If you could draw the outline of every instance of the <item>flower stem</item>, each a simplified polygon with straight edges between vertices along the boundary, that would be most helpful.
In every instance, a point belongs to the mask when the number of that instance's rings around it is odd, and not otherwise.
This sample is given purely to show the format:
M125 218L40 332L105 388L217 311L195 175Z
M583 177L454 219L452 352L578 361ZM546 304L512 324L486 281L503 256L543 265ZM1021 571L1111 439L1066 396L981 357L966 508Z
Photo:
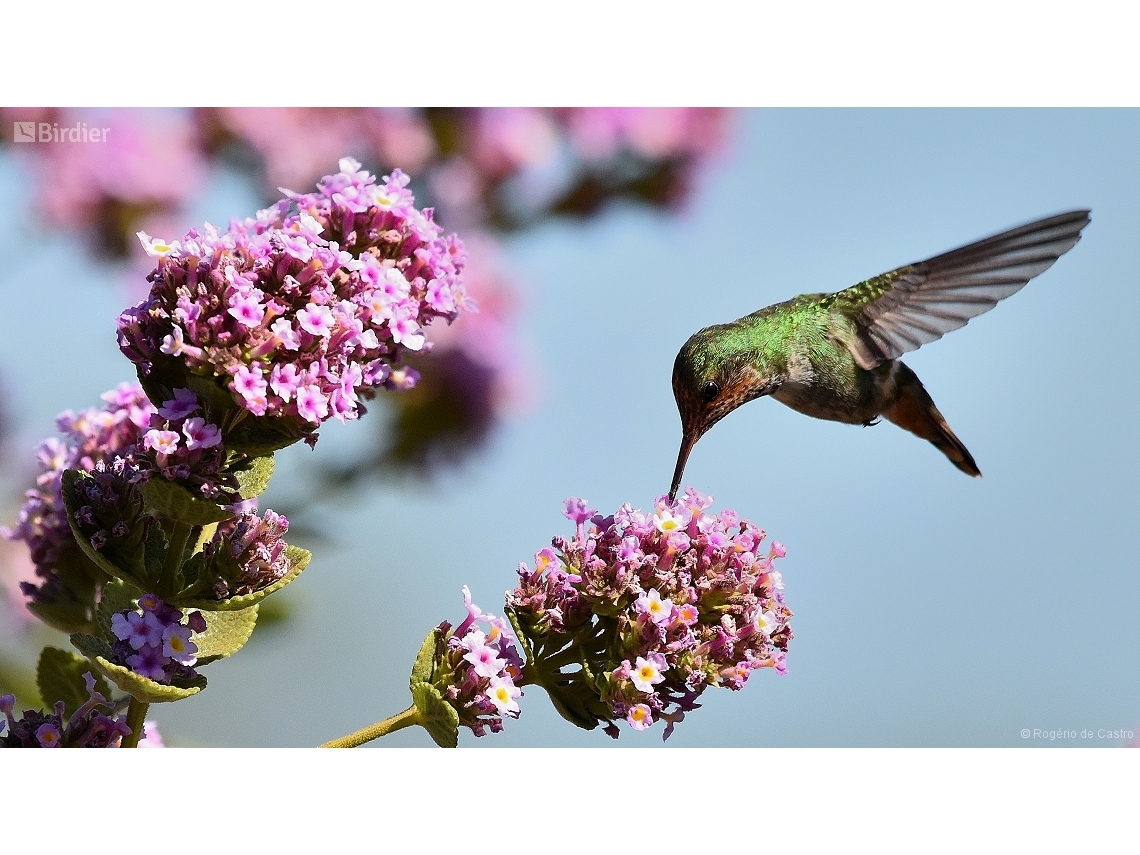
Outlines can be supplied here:
M413 706L394 716L345 736L326 743L319 747L325 748L353 748L397 730L420 723L420 716L417 707Z
M132 696L127 713L127 726L131 729L131 733L123 736L121 744L122 748L136 748L141 737L149 704L141 702Z
M192 529L191 525L181 522L175 522L168 541L168 547L162 572L161 587L165 590L176 591L175 579L182 565L186 544Z

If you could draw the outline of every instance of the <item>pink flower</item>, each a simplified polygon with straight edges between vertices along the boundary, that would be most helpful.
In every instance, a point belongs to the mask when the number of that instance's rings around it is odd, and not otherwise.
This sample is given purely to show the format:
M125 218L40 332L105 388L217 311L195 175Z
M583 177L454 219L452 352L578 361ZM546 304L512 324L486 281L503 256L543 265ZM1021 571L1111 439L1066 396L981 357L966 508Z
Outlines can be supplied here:
M648 657L638 656L629 676L636 688L643 692L652 693L655 685L664 681L665 677L662 672L666 669L667 664L663 656L657 653L650 653Z
M640 703L631 707L627 715L627 721L634 729L639 731L647 729L653 724L652 709L644 703Z
M647 614L654 623L661 624L669 621L673 610L673 603L668 599L662 599L657 589L651 589L648 594L642 594L635 603L635 610L640 613Z
M462 643L468 652L463 656L464 660L471 663L474 672L480 676L490 678L494 677L501 672L506 664L498 655L498 650L486 644L486 635L481 630L473 630L464 637Z
M298 389L296 395L296 402L297 412L305 419L315 424L319 424L328 414L328 400L322 393L317 385L306 385Z
M325 306L319 306L309 303L307 307L298 311L296 316L300 327L314 336L327 337L331 334L334 323L332 312Z
M177 451L180 437L178 433L173 431L152 429L145 434L143 438L144 448L155 451L162 455L171 455Z
M300 337L297 331L293 328L291 323L286 318L280 318L272 323L270 328L278 343L287 350L294 351L298 350L300 346ZM295 366L290 363L284 366L276 365L274 369L282 367L291 368L295 370Z
M208 448L218 445L222 439L220 429L215 425L206 423L204 419L196 417L187 420L183 426L183 433L186 437L188 450L195 450L201 448Z
M393 339L396 343L401 344L413 351L419 351L423 346L426 339L417 322L411 317L401 312L393 317L390 327Z
M517 688L509 677L504 677L495 676L490 679L486 692L486 696L494 705L501 715L521 712L515 699L521 695L521 691Z
M284 402L288 403L296 393L303 378L298 372L295 364L291 363L284 365L274 365L269 385L273 390Z
M256 415L264 415L268 404L266 394L268 386L263 377L263 370L258 364L250 367L242 366L234 372L233 388L243 399L247 408Z
M253 294L239 294L233 296L229 313L245 327L257 327L265 316L265 306L260 303L258 297Z

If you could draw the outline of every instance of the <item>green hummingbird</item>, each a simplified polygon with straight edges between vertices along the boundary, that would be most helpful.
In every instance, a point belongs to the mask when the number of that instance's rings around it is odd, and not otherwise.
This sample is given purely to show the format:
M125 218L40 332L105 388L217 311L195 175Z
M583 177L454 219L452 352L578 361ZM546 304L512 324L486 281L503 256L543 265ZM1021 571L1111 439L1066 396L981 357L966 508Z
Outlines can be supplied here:
M799 412L817 418L868 426L885 418L937 446L957 468L974 477L981 474L971 454L952 431L916 375L898 357L960 327L1014 293L1045 270L1079 241L1082 229L1090 222L1090 210L1077 210L1032 222L925 260L901 267L833 294L804 294L728 323L708 327L691 336L677 354L671 381L684 432L669 495L675 499L689 454L702 435L734 409L766 394Z

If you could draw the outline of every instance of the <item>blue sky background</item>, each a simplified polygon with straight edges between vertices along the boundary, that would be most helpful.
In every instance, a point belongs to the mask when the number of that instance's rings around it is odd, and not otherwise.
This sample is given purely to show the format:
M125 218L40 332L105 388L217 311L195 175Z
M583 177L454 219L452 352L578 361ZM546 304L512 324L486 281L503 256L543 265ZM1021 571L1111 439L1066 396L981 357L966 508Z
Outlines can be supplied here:
M706 173L686 214L674 219L622 208L588 224L557 223L508 242L506 255L526 289L523 323L537 389L531 409L513 420L480 458L427 486L383 484L309 514L327 533L306 573L287 592L296 608L289 624L265 629L238 656L209 666L206 692L151 712L170 742L217 745L314 745L407 707L407 670L429 628L462 615L461 585L469 584L482 608L499 614L516 566L571 526L560 514L562 499L577 494L608 513L625 501L645 507L667 489L681 433L668 379L675 352L692 332L804 292L829 291L1035 218L1082 206L1094 210L1083 240L1039 279L966 327L905 357L985 474L970 480L928 444L887 423L868 429L812 420L768 399L746 405L704 436L691 457L685 481L757 523L789 547L782 565L795 631L785 676L757 672L742 692L708 691L668 746L925 746L1112 745L1119 739L1022 739L1021 729L1140 730L1137 523L1137 356L1140 110L771 110L741 112L727 157ZM116 273L92 267L71 238L39 236L25 225L28 183L8 151L0 152L0 300L0 373L25 447L52 432L56 412L89 405L132 372L114 345L113 320L124 304ZM492 738L460 737L464 746L614 745L601 731L581 732L559 718L540 689L530 688L522 699L523 717ZM278 455L280 472L263 503L297 503L318 457L348 455L374 435L366 423L328 426L315 452L297 446ZM222 222L257 207L256 192L235 176L221 176L201 201L201 216ZM618 746L661 745L659 728L638 735L625 729ZM383 740L386 745L430 745L427 735L413 728Z

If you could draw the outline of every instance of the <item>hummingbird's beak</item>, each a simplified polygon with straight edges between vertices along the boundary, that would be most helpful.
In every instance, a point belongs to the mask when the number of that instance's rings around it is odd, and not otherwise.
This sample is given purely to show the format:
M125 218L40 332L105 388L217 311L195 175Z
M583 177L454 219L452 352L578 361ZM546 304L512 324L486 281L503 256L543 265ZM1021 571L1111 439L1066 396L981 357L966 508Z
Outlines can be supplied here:
M674 501L681 484L684 470L688 457L693 447L702 434L696 431L684 433L678 456L675 472L673 477L669 494L670 502Z

